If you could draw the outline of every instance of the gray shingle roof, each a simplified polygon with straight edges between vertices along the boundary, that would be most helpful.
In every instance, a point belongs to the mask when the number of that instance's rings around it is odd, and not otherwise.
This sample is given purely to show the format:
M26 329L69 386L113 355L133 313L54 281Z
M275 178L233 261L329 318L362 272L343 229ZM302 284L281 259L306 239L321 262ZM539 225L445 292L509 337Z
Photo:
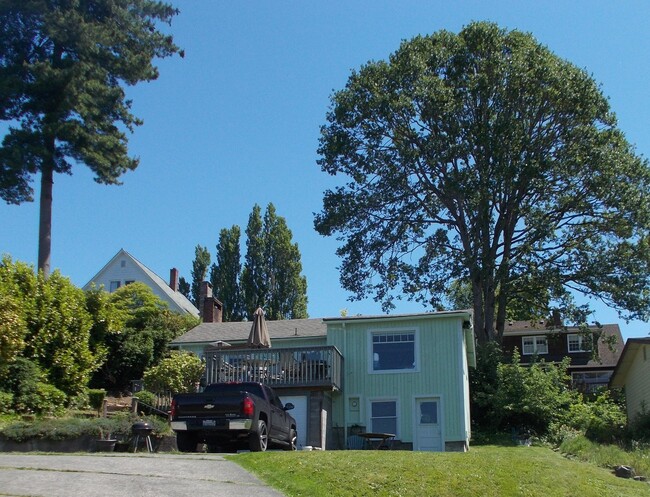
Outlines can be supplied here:
M202 323L170 343L174 345L196 343L210 343L218 341L245 341L248 337L252 326L252 322L245 322ZM298 337L325 337L327 333L327 326L322 318L316 319L302 319L271 321L266 321L271 340L276 339Z

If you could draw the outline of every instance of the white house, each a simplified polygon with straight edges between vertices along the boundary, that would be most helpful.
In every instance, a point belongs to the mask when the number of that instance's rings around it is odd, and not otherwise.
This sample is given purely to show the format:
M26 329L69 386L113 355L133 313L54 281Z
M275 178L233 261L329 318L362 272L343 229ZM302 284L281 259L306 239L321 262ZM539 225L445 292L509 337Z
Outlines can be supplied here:
M179 275L177 268L170 269L170 279L168 283L125 250L121 248L117 253L82 289L87 290L93 286L102 287L108 292L112 292L125 285L135 282L142 282L151 288L154 294L167 303L172 311L199 317L199 311L183 294L178 291Z

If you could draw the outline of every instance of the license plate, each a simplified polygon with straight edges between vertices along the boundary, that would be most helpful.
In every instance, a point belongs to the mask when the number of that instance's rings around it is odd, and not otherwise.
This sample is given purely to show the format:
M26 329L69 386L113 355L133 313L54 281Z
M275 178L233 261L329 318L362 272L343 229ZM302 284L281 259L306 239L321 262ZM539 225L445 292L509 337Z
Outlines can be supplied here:
M215 427L216 425L216 421L214 420L203 420L203 426L206 427Z

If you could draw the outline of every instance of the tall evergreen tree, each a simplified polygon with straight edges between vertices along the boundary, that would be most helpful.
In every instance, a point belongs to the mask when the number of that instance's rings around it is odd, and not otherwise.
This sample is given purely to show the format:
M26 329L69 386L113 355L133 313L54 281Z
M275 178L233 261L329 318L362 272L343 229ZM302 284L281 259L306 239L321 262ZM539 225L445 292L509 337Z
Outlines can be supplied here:
M297 244L292 244L292 233L288 228L285 219L277 215L274 205L269 203L262 220L260 207L255 205L249 219L247 230L247 251L242 276L242 287L247 318L252 319L253 313L258 306L262 306L269 320L306 318L307 314L306 278L301 275L302 267L300 253Z
M234 225L229 229L222 229L217 247L216 263L211 266L211 274L210 279L213 286L213 294L223 303L223 321L241 321L244 316L244 309L239 279L241 271L240 241L241 231L239 226Z
M241 284L243 296L245 313L247 318L251 320L255 310L258 306L262 306L266 303L267 287L265 280L266 276L264 256L265 256L263 229L260 205L255 204L249 218L246 230L247 242L247 250L241 278Z
M195 257L192 266L192 283L191 287L192 291L192 301L197 308L200 306L200 290L201 282L205 281L207 275L211 260L210 254L207 248L197 245L195 248Z
M265 271L268 284L268 293L265 310L268 318L274 320L303 318L307 317L307 298L306 293L307 285L306 278L301 275L302 268L300 251L297 244L292 243L292 234L286 223L285 218L277 216L274 204L268 204L264 219L265 256L264 260L266 264Z
M191 291L191 285L185 278L181 276L179 279L179 282L178 291L187 298L191 300L192 296Z
M137 167L139 161L128 156L126 131L143 123L131 113L131 102L126 98L123 86L156 79L159 71L151 64L154 58L170 56L179 50L170 36L162 34L156 27L157 22L170 23L177 10L164 3L151 0L105 0L83 1L55 0L5 0L0 3L0 120L9 121L9 129L0 146L0 197L8 203L18 204L33 200L32 176L41 173L38 267L48 277L50 269L52 197L54 172L70 174L74 163L84 164L94 171L96 182L117 185L122 174Z

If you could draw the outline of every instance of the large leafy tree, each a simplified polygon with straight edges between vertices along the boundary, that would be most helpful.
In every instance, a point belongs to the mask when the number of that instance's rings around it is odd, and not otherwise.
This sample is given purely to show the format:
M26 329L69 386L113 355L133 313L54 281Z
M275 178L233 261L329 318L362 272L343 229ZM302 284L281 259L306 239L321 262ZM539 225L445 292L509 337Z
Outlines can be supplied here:
M650 174L647 162L638 157L619 129L606 99L590 75L555 55L526 33L504 30L491 23L471 23L458 34L443 31L405 41L387 61L372 62L352 73L344 89L335 93L320 140L320 166L326 173L348 177L343 185L325 192L323 209L315 218L315 228L323 235L337 235L341 241L341 282L358 299L372 294L389 311L402 295L437 307L451 280L470 281L475 330L480 341L501 339L508 305L522 291L530 299L537 287L545 290L542 306L575 291L600 299L627 317L647 319L650 313Z
M140 282L125 285L109 295L107 300L103 302L104 309L101 313L95 310L93 315L98 316L109 314L112 332L102 334L106 360L93 378L93 386L119 391L128 390L131 386L131 381L141 379L146 369L159 363L167 355L169 342L197 324L198 320L191 316L184 316L174 313L168 309L166 303L156 296L148 286Z
M169 5L154 0L3 0L0 4L0 119L9 122L9 129L0 146L0 195L6 202L17 204L33 200L32 177L40 172L40 211L38 268L48 277L50 270L50 256L53 179L55 173L71 174L73 163L85 164L92 170L98 183L117 184L122 174L137 167L138 160L128 156L126 133L142 123L130 111L131 101L126 99L124 87L157 78L159 72L152 64L153 59L172 55L178 50L171 37L157 30L157 22L169 23L177 11Z
M71 397L80 393L87 385L91 374L98 366L99 357L94 354L91 345L90 331L92 324L91 316L86 308L86 301L84 293L56 271L47 279L40 273L36 275L32 267L20 262L14 262L8 257L4 257L0 264L0 299L3 324L0 328L0 353L4 363L0 369L0 375L6 373L6 368L21 358L30 359L43 373L43 380Z
M213 286L213 294L223 302L223 321L242 321L244 314L242 295L240 287L241 260L240 247L240 241L241 231L239 226L234 225L229 229L221 229L217 247L216 262L211 266L210 279Z

